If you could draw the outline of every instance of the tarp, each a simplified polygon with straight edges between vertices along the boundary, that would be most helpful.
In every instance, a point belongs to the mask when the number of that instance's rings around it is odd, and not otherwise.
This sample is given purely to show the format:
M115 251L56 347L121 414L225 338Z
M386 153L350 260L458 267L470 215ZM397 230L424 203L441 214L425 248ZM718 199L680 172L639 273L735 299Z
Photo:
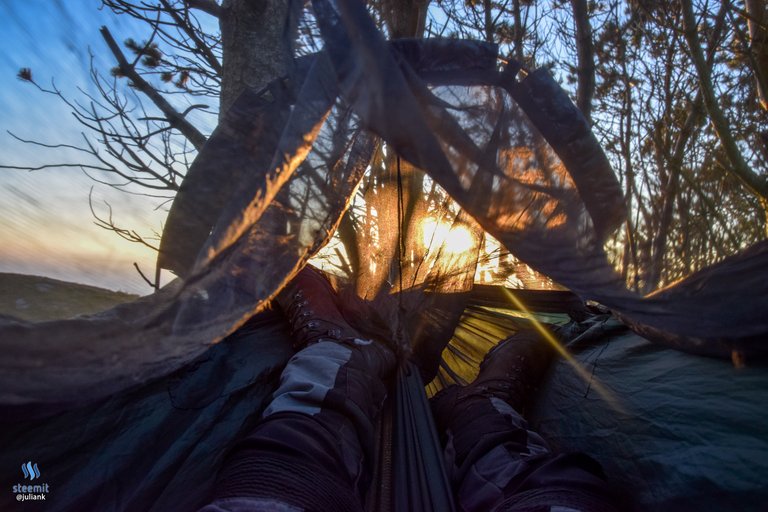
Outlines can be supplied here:
M727 361L685 354L650 342L632 333L605 336L585 345L572 347L576 360L586 370L587 380L565 361L559 361L552 369L546 385L531 416L532 426L557 448L588 453L601 463L614 485L621 486L636 499L637 510L670 511L690 510L707 511L763 511L768 500L768 437L766 431L768 416L765 400L768 390L768 368L764 364L737 368Z

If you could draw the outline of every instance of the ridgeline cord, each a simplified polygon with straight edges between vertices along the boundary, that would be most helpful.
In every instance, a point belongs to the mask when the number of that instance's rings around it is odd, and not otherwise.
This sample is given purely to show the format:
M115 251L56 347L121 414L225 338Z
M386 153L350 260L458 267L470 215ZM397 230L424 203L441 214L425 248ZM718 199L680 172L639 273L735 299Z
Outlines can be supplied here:
M401 160L398 154L396 160L397 186L397 213L398 219L397 226L398 234L397 232L398 248L397 255L399 287L398 294L398 313L397 317L398 323L396 331L397 344L402 354L408 353L403 334L403 325L404 321L403 314L403 259L403 255L405 251L405 242L403 234L403 230L405 219L405 209L404 202L403 181L401 167Z

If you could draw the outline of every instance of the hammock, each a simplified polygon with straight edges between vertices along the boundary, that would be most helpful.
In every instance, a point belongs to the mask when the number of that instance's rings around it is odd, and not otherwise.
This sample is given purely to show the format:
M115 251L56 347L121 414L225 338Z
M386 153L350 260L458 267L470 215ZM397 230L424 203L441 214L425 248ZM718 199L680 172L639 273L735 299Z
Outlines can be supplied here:
M258 91L247 90L234 104L193 163L172 206L163 235L158 265L182 277L155 295L95 316L33 325L10 319L0 319L0 406L8 440L26 440L57 479L72 488L59 490L62 510L97 502L99 510L134 509L196 503L198 491L184 497L174 485L179 465L196 486L208 478L184 462L209 456L218 461L225 436L240 433L254 420L238 407L256 411L268 394L267 366L245 373L236 385L224 376L239 362L221 360L237 343L217 344L253 318L269 320L268 303L311 257L320 258L339 278L340 292L362 302L357 321L400 344L427 383L438 374L430 389L471 378L471 366L487 349L486 337L466 335L478 329L461 316L482 306L470 304L475 273L487 234L537 272L573 291L581 300L596 300L649 340L691 352L750 361L764 355L768 321L768 242L761 242L652 296L642 297L627 290L605 255L604 243L626 216L620 187L602 150L573 103L544 70L525 70L513 60L500 67L495 45L472 41L434 40L385 41L359 1L314 0L314 11L326 45L322 52L297 59L291 74ZM183 387L181 410L209 400L219 408L194 428L174 414L151 413L151 401L165 397L170 381L200 371L211 372L205 386ZM271 343L259 343L249 357L276 350L264 360L277 372L288 347L277 323L261 325ZM404 393L396 420L423 422L422 399ZM94 435L114 430L100 445L112 458L86 461ZM182 438L165 442L152 435L156 428L178 433ZM6 455L28 459L15 442L5 441ZM416 424L412 444L429 438L427 430ZM146 425L132 422L130 414L154 418ZM448 242L459 232L464 242L459 250ZM142 460L148 446L162 461ZM81 431L68 431L78 418L87 422ZM121 431L120 416L137 430ZM417 387L404 378L402 393ZM71 446L70 459L57 451ZM493 320L482 327L494 333ZM487 319L499 314L485 309Z
M559 449L582 450L597 458L618 483L636 495L639 509L673 511L694 506L710 510L759 510L768 498L764 484L767 473L768 445L763 428L768 418L764 403L768 377L764 366L735 369L730 362L692 356L651 343L631 333L621 332L581 341L571 348L577 361L620 400L622 413L595 391L594 382L582 380L565 361L555 366L531 416L532 425ZM0 479L13 484L24 480L19 465L29 460L38 464L42 481L50 483L52 493L47 504L51 510L147 511L194 510L207 501L226 450L253 426L275 387L278 375L291 353L284 317L268 309L192 363L160 379L118 393L105 400L38 420L3 414L0 423ZM482 356L459 351L473 338L487 347L531 322L513 308L500 287L484 287L473 292L450 345L454 347L429 390L452 381L451 374L471 379ZM405 509L419 496L439 496L441 467L409 471L432 457L428 430L403 429L408 445L399 440L390 444L425 455L381 467L391 475L376 474L369 495L369 510L396 510L388 507L394 494L406 500ZM411 372L399 393L411 395L399 401L405 410L397 422L428 422L421 406L418 372ZM548 292L525 292L539 307L530 310L549 316L556 310L564 317L574 299L560 293L560 301ZM16 509L10 493L0 493L2 510ZM427 481L419 481L414 474L428 475Z

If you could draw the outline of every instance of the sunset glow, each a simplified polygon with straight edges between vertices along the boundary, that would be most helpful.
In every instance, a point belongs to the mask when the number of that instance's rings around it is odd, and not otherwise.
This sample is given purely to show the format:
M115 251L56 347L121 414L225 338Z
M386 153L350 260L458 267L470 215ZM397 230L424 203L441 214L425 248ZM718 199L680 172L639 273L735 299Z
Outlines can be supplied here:
M457 254L465 252L475 247L475 238L469 229L463 225L451 225L444 221L428 217L423 221L421 226L424 245L429 248L434 249L442 248L443 251L452 254Z

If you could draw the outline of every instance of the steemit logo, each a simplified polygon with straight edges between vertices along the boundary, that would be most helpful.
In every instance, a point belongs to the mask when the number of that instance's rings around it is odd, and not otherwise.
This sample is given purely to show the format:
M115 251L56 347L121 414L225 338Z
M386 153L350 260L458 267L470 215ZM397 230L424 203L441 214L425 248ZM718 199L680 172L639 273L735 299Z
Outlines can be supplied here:
M15 495L17 501L39 501L46 500L50 491L49 483L41 483L37 482L33 484L26 484L17 483L12 487L12 491ZM32 481L39 479L41 475L38 464L29 461L21 464L21 470L25 479Z
M24 477L30 480L34 480L40 478L41 474L38 467L37 463L32 464L30 460L21 466Z

